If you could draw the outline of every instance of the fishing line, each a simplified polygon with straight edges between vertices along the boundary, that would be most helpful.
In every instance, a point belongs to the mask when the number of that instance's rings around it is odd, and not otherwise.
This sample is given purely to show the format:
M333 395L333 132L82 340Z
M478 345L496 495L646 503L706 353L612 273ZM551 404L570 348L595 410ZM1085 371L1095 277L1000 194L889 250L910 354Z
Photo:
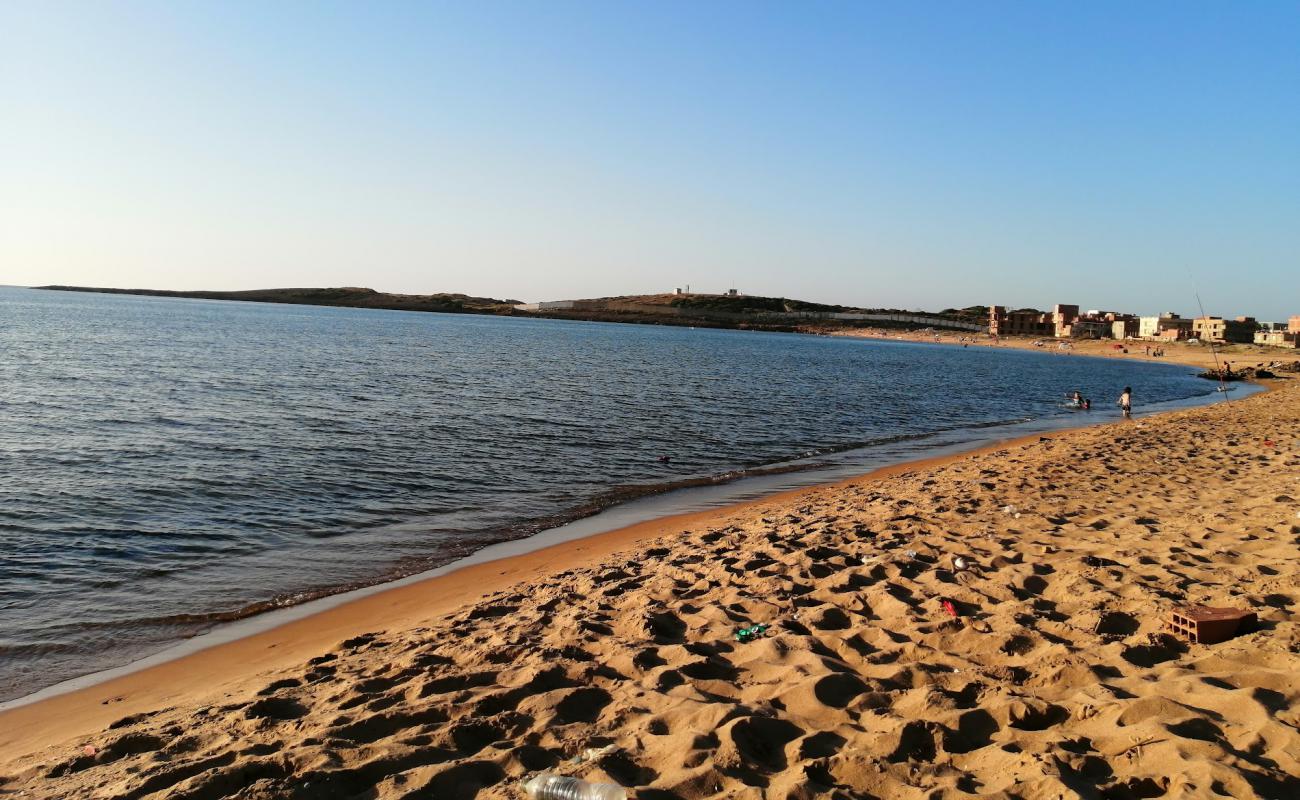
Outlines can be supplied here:
M1219 391L1225 402L1230 402L1229 392L1226 386L1224 373L1220 366L1216 344L1212 339L1209 343L1215 366L1215 371L1219 379ZM1198 291L1195 285L1195 280L1189 270L1189 280L1192 281L1194 293L1202 319L1208 320Z

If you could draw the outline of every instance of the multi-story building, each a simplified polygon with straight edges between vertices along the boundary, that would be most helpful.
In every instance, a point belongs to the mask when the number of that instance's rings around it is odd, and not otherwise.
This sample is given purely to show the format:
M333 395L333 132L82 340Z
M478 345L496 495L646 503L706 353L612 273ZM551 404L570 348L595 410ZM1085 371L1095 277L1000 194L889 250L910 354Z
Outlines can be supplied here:
M1111 325L1111 337L1117 339L1137 338L1139 334L1139 318L1128 315L1123 315L1123 318L1114 320Z
M1204 316L1193 319L1193 336L1204 342L1221 342L1225 341L1226 324L1224 318Z
M1050 314L1034 310L1008 311L1004 306L990 306L989 333L993 335L1019 335L1064 338L1114 338L1121 339L1139 336L1140 319L1130 314L1092 310L1081 313L1078 304L1056 304Z
M1192 318L1183 318L1172 312L1164 312L1157 316L1141 317L1139 323L1138 338L1167 341L1175 341L1189 338L1192 332L1193 322Z
M1063 338L1105 338L1112 337L1120 339L1137 334L1139 324L1138 318L1133 315L1110 311L1090 310L1080 314L1070 312L1075 306L1058 306L1053 316L1056 336Z
M1137 336L1139 324L1139 318L1135 315L1117 312L1099 312L1099 318L1108 325L1108 335L1116 339L1123 339Z
M1052 312L1053 336L1060 338L1066 338L1071 336L1070 327L1079 316L1080 306L1068 304L1056 304Z
M1287 329L1290 333L1300 333L1300 315L1290 316Z
M1220 317L1205 316L1196 318L1193 322L1193 335L1202 341L1211 342L1234 343L1253 343L1258 324L1253 317L1238 317L1232 320L1226 320Z
M988 333L993 336L1011 336L1015 335L1032 336L1054 336L1054 329L1051 315L1032 310L1008 311L1005 307L995 305L990 307L989 324Z
M1254 317L1246 316L1239 316L1234 319L1227 321L1226 339L1230 342L1251 344L1254 339L1254 334L1260 327L1258 322Z

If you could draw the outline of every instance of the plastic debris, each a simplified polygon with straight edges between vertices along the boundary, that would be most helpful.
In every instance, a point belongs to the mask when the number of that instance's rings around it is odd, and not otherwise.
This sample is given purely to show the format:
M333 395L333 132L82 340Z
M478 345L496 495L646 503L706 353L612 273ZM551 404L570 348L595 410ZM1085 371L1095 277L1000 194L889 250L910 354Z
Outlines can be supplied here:
M626 789L615 784L589 782L576 778L544 773L531 778L523 784L524 791L530 800L626 800Z
M762 637L769 628L769 625L765 623L760 623L737 631L734 638L739 642L746 643L755 639Z
M620 749L617 745L611 744L602 747L585 749L571 760L574 763L582 763L594 761L616 752Z
M948 614L954 618L958 618L959 613L955 605L951 600L943 599L941 602L942 607Z

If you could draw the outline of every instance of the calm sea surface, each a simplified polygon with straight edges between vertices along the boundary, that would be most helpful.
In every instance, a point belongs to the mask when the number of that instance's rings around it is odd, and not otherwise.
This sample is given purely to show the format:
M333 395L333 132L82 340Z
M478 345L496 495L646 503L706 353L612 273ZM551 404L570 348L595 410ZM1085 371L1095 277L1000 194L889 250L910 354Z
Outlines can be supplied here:
M757 472L816 465L820 457L850 457L905 440L921 447L953 431L989 430L1032 418L1063 425L1079 418L1062 408L1062 393L1078 387L1097 401L1091 420L1111 416L1118 389L1131 383L1140 402L1172 401L1211 393L1187 368L1027 353L762 333L83 294L0 288L0 700L142 656L222 621L447 562L490 543L517 538L643 494Z

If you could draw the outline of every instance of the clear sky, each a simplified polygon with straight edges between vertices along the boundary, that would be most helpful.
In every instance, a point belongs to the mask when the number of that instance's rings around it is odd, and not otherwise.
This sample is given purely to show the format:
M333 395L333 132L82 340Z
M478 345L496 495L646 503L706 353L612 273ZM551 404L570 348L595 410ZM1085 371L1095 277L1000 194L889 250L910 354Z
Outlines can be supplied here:
M530 300L662 291L683 285L869 306L929 308L997 302L1018 306L1076 302L1087 308L1194 313L1196 287L1210 313L1278 318L1300 311L1300 4L1259 2L597 3L52 2L0 2L0 283L222 289L354 285L404 292L454 291Z

